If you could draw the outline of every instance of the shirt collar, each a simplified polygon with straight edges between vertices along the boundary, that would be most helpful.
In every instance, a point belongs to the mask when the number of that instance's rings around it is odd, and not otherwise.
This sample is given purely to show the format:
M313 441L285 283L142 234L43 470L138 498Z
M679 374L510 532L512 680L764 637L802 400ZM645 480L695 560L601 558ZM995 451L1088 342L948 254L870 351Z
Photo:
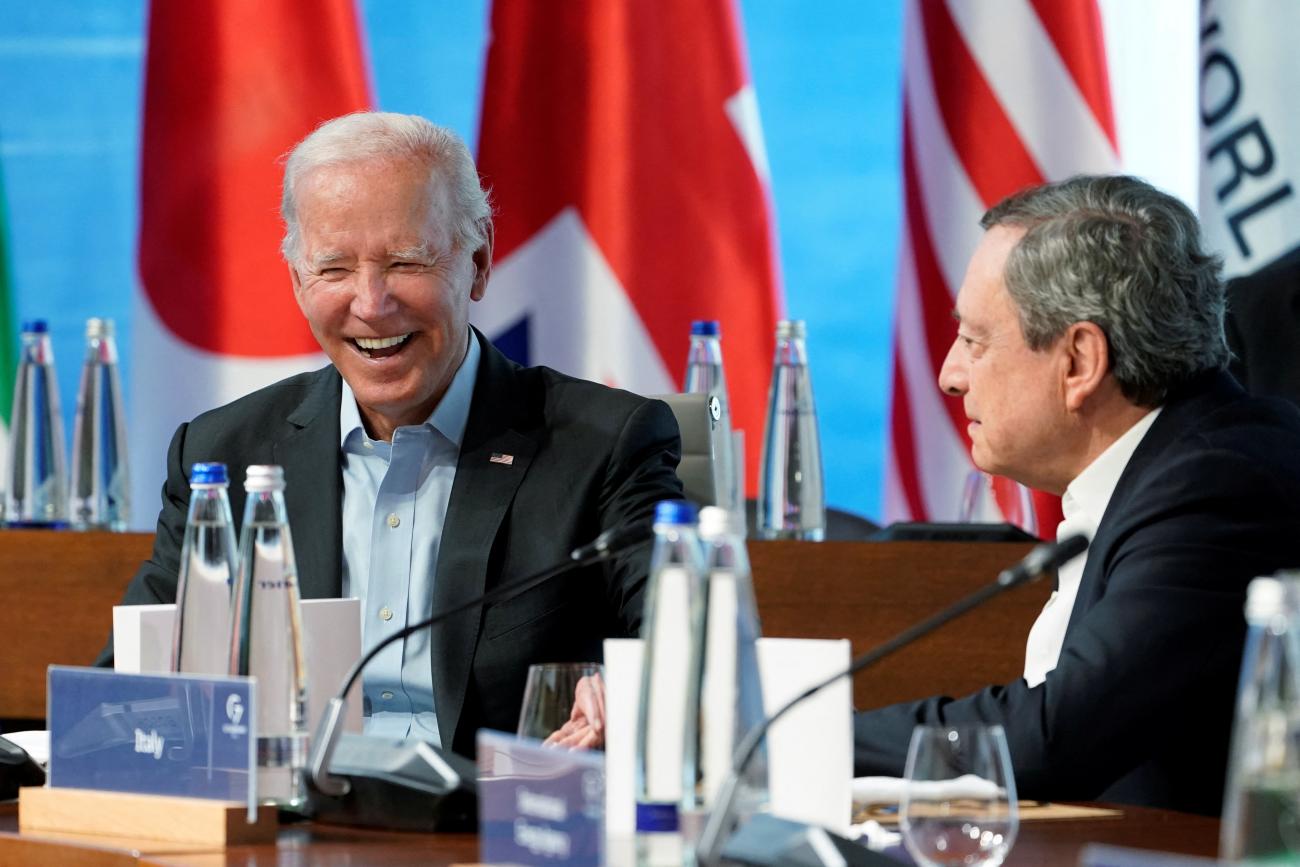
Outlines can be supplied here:
M470 330L466 355L442 398L424 423L438 431L459 448L463 439L476 382L481 351L476 334ZM346 448L350 436L362 438L366 436L354 395L347 381L343 379L339 418L340 446Z
M1123 472L1135 451L1161 411L1160 406L1149 412L1110 445L1070 483L1062 499L1063 514L1067 521L1079 517L1084 517L1093 528L1099 526L1109 502Z

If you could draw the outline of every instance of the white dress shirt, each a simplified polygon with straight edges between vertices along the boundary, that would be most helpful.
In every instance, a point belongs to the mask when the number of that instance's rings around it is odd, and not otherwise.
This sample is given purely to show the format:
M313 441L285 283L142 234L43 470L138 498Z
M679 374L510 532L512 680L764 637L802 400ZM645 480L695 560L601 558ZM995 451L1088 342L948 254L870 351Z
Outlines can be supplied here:
M343 546L342 595L361 598L363 652L411 623L427 618L432 612L432 596L442 532L477 375L480 347L471 331L467 354L441 401L423 424L397 427L390 443L372 439L365 433L353 393L345 380L342 386L340 426L343 491L342 516ZM429 631L423 630L384 650L368 667L362 679L366 733L395 737L417 736L437 744L441 742L433 696Z
M1100 524L1115 488L1131 457L1160 412L1160 407L1148 413L1106 449L1070 483L1062 499L1063 520L1057 528L1057 541L1081 532L1091 542ZM1040 685L1057 664L1086 562L1086 557L1076 557L1058 570L1058 585L1030 630L1027 642L1024 677L1030 687Z

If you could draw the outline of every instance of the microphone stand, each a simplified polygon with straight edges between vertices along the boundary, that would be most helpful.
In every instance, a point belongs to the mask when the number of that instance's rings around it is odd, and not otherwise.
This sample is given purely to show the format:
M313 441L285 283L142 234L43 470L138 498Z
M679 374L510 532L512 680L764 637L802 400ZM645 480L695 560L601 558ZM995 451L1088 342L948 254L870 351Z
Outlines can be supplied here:
M1036 580L1047 572L1052 571L1086 550L1089 541L1083 535L1075 535L1056 543L1045 543L1034 548L1023 560L1000 573L996 581L983 587L865 653L850 663L849 667L806 689L748 732L735 751L732 770L720 788L714 809L710 813L697 845L697 861L703 867L717 867L741 778L769 729L791 709L842 678L850 677L1011 588Z

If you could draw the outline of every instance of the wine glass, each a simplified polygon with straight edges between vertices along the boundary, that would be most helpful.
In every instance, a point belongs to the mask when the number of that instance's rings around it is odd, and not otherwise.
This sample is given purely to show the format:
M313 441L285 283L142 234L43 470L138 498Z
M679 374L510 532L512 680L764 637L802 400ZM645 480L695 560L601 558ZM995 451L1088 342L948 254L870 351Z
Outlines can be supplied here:
M1000 865L1010 850L1018 831L1017 797L1003 727L972 725L918 726L912 734L905 770L906 784L901 804L900 823L904 845L918 864L928 867Z
M554 663L534 664L529 668L517 732L519 736L544 740L559 729L569 720L575 701L575 693L582 678L600 676L602 668L600 664L589 663Z
M958 521L962 523L997 523L1006 522L1019 527L1031 535L1037 535L1037 519L1031 491L1027 487L1008 478L991 476L977 469L972 469L965 477L958 513Z

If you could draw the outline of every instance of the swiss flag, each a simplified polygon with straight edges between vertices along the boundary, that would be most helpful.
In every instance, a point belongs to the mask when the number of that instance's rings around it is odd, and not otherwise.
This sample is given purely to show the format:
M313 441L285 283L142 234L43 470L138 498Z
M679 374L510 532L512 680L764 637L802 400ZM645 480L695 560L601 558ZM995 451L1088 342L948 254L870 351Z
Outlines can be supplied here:
M152 3L149 21L141 178L140 287L135 306L132 436L135 524L151 521L161 484L168 438L180 422L290 374L319 365L325 361L294 300L286 268L278 253L282 230L278 213L283 155L323 120L370 106L353 0L315 0L308 15L297 0L191 0Z
M515 359L645 393L680 391L692 319L720 319L734 427L746 431L750 489L754 489L779 302L767 185L768 174L754 94L746 72L736 11L732 0L568 0L558 3L499 0L493 6L478 164L496 206L496 264L486 298L470 312L477 324Z

